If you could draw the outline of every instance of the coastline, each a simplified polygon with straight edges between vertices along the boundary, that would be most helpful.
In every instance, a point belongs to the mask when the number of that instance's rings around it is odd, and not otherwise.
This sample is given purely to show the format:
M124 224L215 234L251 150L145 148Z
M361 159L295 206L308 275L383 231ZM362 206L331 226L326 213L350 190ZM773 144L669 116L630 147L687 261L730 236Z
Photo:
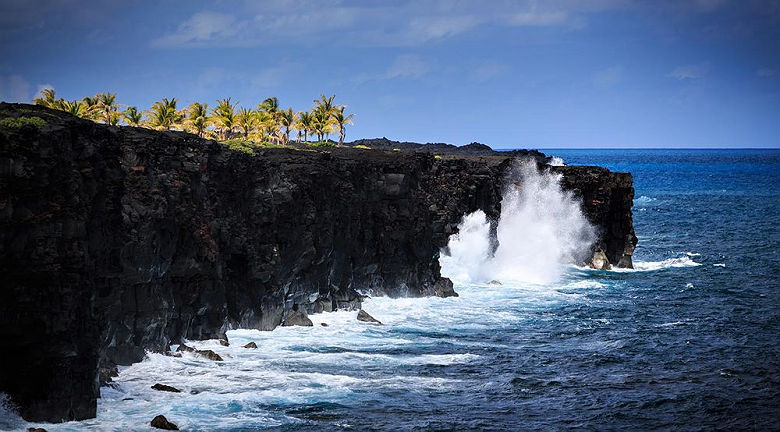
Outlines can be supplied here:
M3 187L8 200L4 211L2 269L10 284L3 292L2 335L13 342L14 359L0 381L28 419L53 420L93 418L99 392L95 378L100 369L105 383L116 365L138 362L147 351L164 352L182 339L218 339L231 328L272 329L298 314L360 309L362 292L393 297L453 295L452 285L439 274L438 255L464 215L479 209L494 219L498 218L506 174L519 154L458 155L337 148L304 151L292 148L263 148L250 155L189 134L100 125L38 107L3 104L4 115L28 115L32 112L46 121L45 127L2 130L2 155L6 160ZM595 246L612 265L629 266L636 240L631 223L632 176L596 167L548 167L562 176L562 185L582 199L584 212L601 235ZM36 376L34 382L18 380L23 376ZM526 153L540 161L540 153Z

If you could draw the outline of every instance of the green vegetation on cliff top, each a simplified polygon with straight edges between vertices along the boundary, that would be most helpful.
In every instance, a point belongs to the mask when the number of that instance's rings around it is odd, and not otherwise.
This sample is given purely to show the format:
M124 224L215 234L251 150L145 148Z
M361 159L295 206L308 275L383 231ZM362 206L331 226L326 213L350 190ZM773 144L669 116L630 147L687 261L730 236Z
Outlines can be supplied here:
M123 106L117 102L116 94L107 92L73 101L57 98L54 89L42 89L39 97L33 100L35 104L64 111L85 119L112 125L123 125L161 130L178 130L195 134L200 137L218 140L232 149L252 154L256 148L284 146L290 144L292 132L297 132L296 142L305 143L313 147L326 147L336 145L328 139L331 133L338 134L338 144L343 144L346 134L346 126L353 123L354 114L345 113L346 106L334 104L335 95L327 96L321 94L309 111L296 112L291 108L281 109L277 97L270 97L257 104L256 108L241 107L229 98L219 100L211 110L207 103L195 102L184 108L179 108L177 98L165 98L156 102L146 111L140 111L136 106ZM309 135L316 137L316 141L308 142ZM4 119L16 124L18 119Z

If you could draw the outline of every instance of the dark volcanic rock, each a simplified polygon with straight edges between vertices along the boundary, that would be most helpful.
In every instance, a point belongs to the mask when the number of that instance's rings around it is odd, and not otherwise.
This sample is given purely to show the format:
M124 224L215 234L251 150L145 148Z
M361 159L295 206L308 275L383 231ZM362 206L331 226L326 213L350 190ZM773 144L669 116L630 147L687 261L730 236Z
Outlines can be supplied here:
M110 364L103 364L99 366L98 372L99 382L101 386L111 383L113 378L118 376L118 369L116 365Z
M27 429L27 432L47 432L47 430L43 428L35 428L31 427Z
M177 393L181 392L180 390L174 387L163 384L157 383L150 387L150 388L160 391L173 392Z
M0 372L0 391L8 394L26 420L54 422L95 417L99 369L141 361L146 351L165 352L176 341L220 338L229 328L273 329L295 310L304 313L359 309L362 299L355 286L371 295L404 296L447 295L449 286L441 279L438 256L465 213L481 209L494 221L499 216L504 178L520 155L543 163L546 157L538 152L498 153L475 144L462 151L447 145L412 151L371 151L348 148L302 151L291 148L258 149L256 156L229 150L224 145L179 132L158 132L140 128L104 126L42 107L0 103L0 117L36 116L47 122L43 127L0 128L0 338L13 355L5 357ZM601 232L595 249L604 253L611 265L630 266L635 243L631 215L633 192L630 175L593 167L552 167L563 176L563 186L582 198L585 213Z
M182 343L178 345L177 352L195 352L197 351L193 348Z
M358 312L357 316L357 320L363 322L374 324L382 325L382 323L363 310L362 309Z
M312 321L308 317L305 312L299 310L291 312L287 317L285 317L282 323L282 326L313 326Z
M381 150L398 150L430 153L440 155L469 156L505 156L523 158L531 158L536 160L540 163L547 163L552 159L537 150L524 150L496 151L487 145L475 142L465 145L459 146L443 143L426 143L402 142L386 139L388 138L376 138L372 139L362 139L345 143L346 146L355 146L359 145Z
M250 348L254 349L258 348L257 344L254 342L250 342L243 346L245 348Z
M217 353L212 350L196 350L195 353L199 355L209 359L213 361L223 361L223 358L217 354Z
M458 297L457 291L456 293L453 288L453 284L451 280L447 278L440 278L434 285L434 295L441 297Z
M162 415L157 415L159 416L154 417L150 423L151 426L155 428L167 430L179 430L176 424L169 422L167 418Z

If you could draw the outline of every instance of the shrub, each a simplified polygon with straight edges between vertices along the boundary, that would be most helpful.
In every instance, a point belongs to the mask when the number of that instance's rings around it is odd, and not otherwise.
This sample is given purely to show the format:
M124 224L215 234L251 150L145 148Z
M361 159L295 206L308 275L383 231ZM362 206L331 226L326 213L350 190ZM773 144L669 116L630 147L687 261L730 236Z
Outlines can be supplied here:
M309 143L310 146L317 147L331 147L335 146L335 142L325 141L316 141L318 142L313 142Z
M46 121L39 117L25 117L8 117L0 120L0 127L3 127L13 129L19 129L25 126L32 126L36 128L40 128L46 125Z
M353 146L353 148L358 149L370 149L372 148L365 145L355 145L357 146Z
M232 150L237 151L243 152L254 156L255 152L256 144L252 142L238 139L232 139L230 140L222 141L222 143Z

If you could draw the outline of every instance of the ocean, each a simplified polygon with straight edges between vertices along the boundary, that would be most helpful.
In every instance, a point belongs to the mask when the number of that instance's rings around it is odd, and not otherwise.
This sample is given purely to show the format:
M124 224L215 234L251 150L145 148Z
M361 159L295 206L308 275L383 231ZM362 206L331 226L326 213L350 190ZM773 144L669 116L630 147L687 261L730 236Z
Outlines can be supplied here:
M145 361L122 369L113 387L103 387L96 420L40 425L51 431L148 429L150 419L159 413L186 430L219 431L275 430L302 431L554 430L558 429L615 430L777 429L780 419L780 259L779 254L780 150L578 150L545 150L569 164L597 165L634 174L634 223L639 242L634 256L635 270L598 271L556 262L565 258L592 235L579 217L576 199L558 189L554 178L524 172L538 185L505 209L499 229L500 245L495 257L485 257L485 225L480 214L467 215L460 236L451 240L451 256L442 258L443 273L453 278L459 298L368 299L363 306L382 326L357 323L354 311L311 315L315 327L284 327L270 332L230 330L230 348L213 341L192 341L191 346L216 350L227 361L215 362L188 355L177 358L150 353ZM178 387L183 393L157 392L149 387L158 382ZM9 419L5 426L24 428L35 425ZM241 348L252 340L260 349Z

